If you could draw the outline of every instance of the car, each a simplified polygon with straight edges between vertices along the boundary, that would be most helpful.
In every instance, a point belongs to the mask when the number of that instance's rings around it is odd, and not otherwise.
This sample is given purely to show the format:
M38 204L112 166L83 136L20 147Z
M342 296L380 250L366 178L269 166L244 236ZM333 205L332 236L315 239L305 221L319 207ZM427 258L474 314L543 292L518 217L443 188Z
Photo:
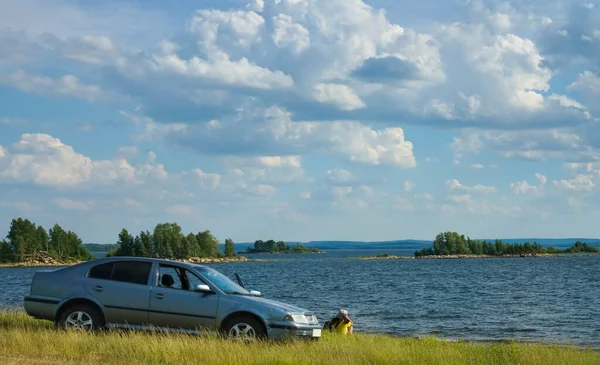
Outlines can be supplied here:
M237 283L217 270L208 266L171 260L139 257L105 257L58 269L37 271L32 278L29 295L24 297L24 307L27 314L34 318L53 321L59 328L92 331L105 328L158 329L196 333L215 332L231 338L254 339L275 339L298 338L319 340L322 328L314 312L299 307L261 297L260 292L247 290L236 272Z

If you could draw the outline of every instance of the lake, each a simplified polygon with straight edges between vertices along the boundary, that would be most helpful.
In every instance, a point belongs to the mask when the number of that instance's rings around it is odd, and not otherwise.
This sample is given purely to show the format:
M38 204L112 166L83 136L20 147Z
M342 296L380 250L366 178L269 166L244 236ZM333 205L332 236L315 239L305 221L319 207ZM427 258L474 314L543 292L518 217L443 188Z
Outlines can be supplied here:
M578 255L547 258L493 258L446 260L344 260L343 258L373 255L382 252L366 250L333 250L324 254L294 255L248 255L249 258L266 258L278 261L208 264L233 278L233 271L240 274L247 288L261 291L264 297L291 303L316 311L321 323L333 316L340 307L348 308L357 332L376 332L402 336L434 336L447 339L542 341L563 344L600 348L600 255ZM22 308L22 298L28 293L31 277L35 271L48 268L0 268L0 307ZM410 255L413 251L399 250L384 250L391 255Z

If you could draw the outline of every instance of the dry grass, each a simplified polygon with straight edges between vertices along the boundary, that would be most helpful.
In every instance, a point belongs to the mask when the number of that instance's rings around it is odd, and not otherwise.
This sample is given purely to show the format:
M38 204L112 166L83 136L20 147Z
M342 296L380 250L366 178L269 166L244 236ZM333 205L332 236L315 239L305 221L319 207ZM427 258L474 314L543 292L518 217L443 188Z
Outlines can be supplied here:
M178 334L161 335L156 333L140 332L109 331L96 334L85 334L55 330L50 322L31 319L20 312L0 312L0 363L5 364L169 364L352 364L454 364L458 365L477 364L520 364L558 365L563 364L600 364L600 354L595 351L527 344L448 342L432 338L426 339L403 339L379 335L356 334L352 336L337 336L326 333L319 342L253 343L247 344L211 337L203 337Z

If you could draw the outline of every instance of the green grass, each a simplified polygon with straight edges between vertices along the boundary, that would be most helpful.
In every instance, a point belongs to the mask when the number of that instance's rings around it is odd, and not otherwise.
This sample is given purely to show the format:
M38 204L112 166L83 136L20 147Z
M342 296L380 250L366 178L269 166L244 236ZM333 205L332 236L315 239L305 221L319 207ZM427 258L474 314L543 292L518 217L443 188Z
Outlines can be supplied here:
M31 319L20 312L0 312L0 363L7 364L212 364L392 364L454 364L459 365L478 364L516 364L554 364L600 364L600 354L594 351L543 345L507 343L487 343L449 342L432 338L424 339L403 339L380 335L356 334L352 336L331 335L327 332L319 342L292 341L283 343L258 342L246 344L214 337L177 334L161 334L137 331L108 331L95 334L76 333L56 330L50 322Z

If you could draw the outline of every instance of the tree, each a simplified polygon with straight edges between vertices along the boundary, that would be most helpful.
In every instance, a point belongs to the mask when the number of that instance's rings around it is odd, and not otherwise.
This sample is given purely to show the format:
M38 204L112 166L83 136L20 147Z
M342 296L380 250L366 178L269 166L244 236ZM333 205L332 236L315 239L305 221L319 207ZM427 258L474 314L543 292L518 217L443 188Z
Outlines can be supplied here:
M225 248L224 252L226 257L232 257L236 256L235 251L234 242L230 239L229 238L225 240Z
M206 231L201 232L196 235L202 257L217 257L219 250L219 243L217 239L213 236L209 230L204 230Z
M37 233L37 228L35 224L29 220L20 217L12 220L7 237L17 259L22 261L26 255L38 251L40 248L39 236Z
M278 241L276 244L276 250L281 252L289 250L287 244L283 241Z
M1 241L0 242L0 263L5 263L14 261L13 253L10 245L7 241L3 240Z
M39 242L39 246L41 250L48 252L49 250L49 237L47 232L42 226L38 226L37 229L37 234Z
M160 223L155 226L153 234L153 240L154 252L157 257L164 258L173 258L174 254L173 247L180 245L183 235L181 232L181 227L175 223Z
M152 235L149 231L142 231L139 235L141 243L140 253L139 251L138 255L142 257L152 257L154 253L153 250L152 244L153 240Z

